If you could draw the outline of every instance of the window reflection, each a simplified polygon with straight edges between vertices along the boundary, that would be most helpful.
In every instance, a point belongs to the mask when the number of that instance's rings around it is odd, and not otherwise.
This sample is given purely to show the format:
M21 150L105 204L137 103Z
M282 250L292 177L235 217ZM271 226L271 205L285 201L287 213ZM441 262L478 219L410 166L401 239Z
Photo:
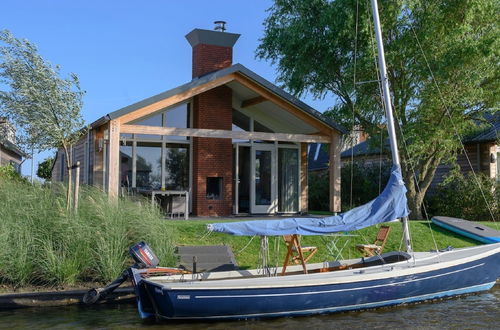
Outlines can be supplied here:
M136 153L137 151L136 166L136 186L138 189L151 190L157 190L161 188L161 143L153 143L137 142Z
M134 125L154 126L161 127L163 124L163 114L161 113L156 115L155 115L145 119L140 120L136 122L134 122ZM136 134L136 138L141 139L161 139L161 135L143 134Z
M132 145L120 145L120 182L121 186L127 188L127 189L132 187Z
M287 213L298 212L299 180L299 149L278 148L278 211Z
M167 145L165 157L165 169L166 173L165 178L166 182L165 185L167 190L188 190L189 184L189 153L187 145Z
M168 110L165 113L165 127L188 128L189 126L189 117L188 104L183 104ZM167 136L166 139L171 140L186 140L188 137L178 136Z

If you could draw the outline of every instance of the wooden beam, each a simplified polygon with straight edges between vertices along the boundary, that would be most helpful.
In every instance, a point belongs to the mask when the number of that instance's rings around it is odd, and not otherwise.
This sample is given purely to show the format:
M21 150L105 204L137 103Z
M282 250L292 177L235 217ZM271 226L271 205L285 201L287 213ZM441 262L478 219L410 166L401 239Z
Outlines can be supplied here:
M118 196L119 188L119 160L120 126L120 122L117 120L111 120L109 123L109 158L108 174L108 195L113 198L115 198Z
M262 96L258 96L256 97L242 101L241 106L241 108L244 108L259 104L268 100L264 97Z
M300 189L301 187L300 196L300 213L308 213L308 153L308 147L307 143L301 143L300 156Z
M130 122L139 118L143 117L172 105L185 101L194 96L227 83L234 80L236 76L235 74L230 74L206 83L192 88L184 92L177 94L171 96L167 98L146 106L133 111L124 115L117 119L123 124Z
M330 212L341 212L341 137L339 133L335 132L336 133L332 134L331 141L329 148L329 190Z
M144 134L176 136L206 137L211 138L230 138L228 139L255 140L284 141L289 142L314 143L330 143L332 139L328 136L299 134L277 133L254 132L219 130L213 129L162 127L138 125L129 125L121 125L121 133Z
M276 104L285 110L291 113L302 120L306 123L318 129L319 132L330 135L333 129L329 126L311 115L307 114L298 108L294 105L272 92L249 79L241 75L236 75L236 81L255 92L264 97L268 100Z

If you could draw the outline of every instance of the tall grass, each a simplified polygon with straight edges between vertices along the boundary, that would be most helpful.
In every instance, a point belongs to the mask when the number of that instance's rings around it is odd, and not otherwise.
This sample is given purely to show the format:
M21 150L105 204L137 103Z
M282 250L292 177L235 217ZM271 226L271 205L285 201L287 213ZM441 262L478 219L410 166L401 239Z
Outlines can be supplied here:
M127 251L129 247L142 239L150 244L164 265L174 264L172 236L172 227L165 225L158 210L145 201L133 201L126 199L110 201L107 195L95 188L85 186L81 191L79 212L75 214L66 211L64 194L60 193L63 189L52 189L38 185L32 185L0 177L0 282L18 286L29 285L73 285L82 281L96 281L103 282L114 280L131 261Z

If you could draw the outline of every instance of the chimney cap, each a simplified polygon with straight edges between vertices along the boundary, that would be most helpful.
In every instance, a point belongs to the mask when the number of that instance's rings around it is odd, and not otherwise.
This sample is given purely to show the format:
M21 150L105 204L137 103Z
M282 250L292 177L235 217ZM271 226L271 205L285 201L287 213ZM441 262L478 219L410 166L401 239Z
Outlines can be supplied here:
M214 23L216 26L214 28L215 31L225 32L226 31L226 27L224 26L228 23L226 21L218 20L219 21L214 21Z
M194 29L189 33L185 36L188 41L192 47L194 47L199 44L206 44L225 47L233 47L236 42L240 36L240 34L229 33L210 30L198 29Z

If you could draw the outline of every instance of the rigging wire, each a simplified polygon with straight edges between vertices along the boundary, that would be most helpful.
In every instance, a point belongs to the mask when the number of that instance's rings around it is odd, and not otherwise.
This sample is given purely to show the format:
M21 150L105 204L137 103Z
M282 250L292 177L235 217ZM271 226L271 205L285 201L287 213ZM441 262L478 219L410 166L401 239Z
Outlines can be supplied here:
M353 77L353 87L354 95L356 98L356 80L357 58L357 54L358 32L359 8L359 0L356 0L356 10L355 33L355 47L353 57L354 64ZM354 164L354 149L355 143L358 139L353 137L351 143L352 147L351 148L351 157L350 180L350 209L354 208L353 207L353 186ZM352 105L352 125L351 132L354 132L355 128L355 103L353 100Z
M397 117L397 111L394 111L394 115L396 124L399 129L403 142L404 149L408 160L411 159L410 155L408 151L408 145L406 144L406 140L404 136L403 130ZM378 63L374 54L376 72L377 72L377 77L379 90L380 100L383 108L385 108L385 104L383 96L382 85L380 74L378 67ZM427 212L424 204L424 210L429 226L429 230L436 250L440 250L437 247L437 243L432 230ZM420 193L420 187L418 184L417 175L414 166L410 161L410 165L415 182L415 185ZM383 135L381 130L381 139L380 165L380 178L379 182L383 181L382 180L382 171L381 167L383 144ZM370 31L370 36L372 48L372 52L375 54L374 38L373 34L374 34L370 24L368 24ZM413 240L410 236L410 244L414 245L413 244Z
M486 198L482 185L479 180L464 146L462 138L460 135L451 115L440 88L437 81L431 68L419 39L412 25L410 24L410 28L412 31L418 46L421 52L434 84L438 92L439 97L442 103L445 110L446 114L449 118L453 128L455 134L460 143L462 150L470 168L473 174L473 176L478 186L484 201L487 207L493 222L495 222L498 229L498 224L495 218L491 207Z

